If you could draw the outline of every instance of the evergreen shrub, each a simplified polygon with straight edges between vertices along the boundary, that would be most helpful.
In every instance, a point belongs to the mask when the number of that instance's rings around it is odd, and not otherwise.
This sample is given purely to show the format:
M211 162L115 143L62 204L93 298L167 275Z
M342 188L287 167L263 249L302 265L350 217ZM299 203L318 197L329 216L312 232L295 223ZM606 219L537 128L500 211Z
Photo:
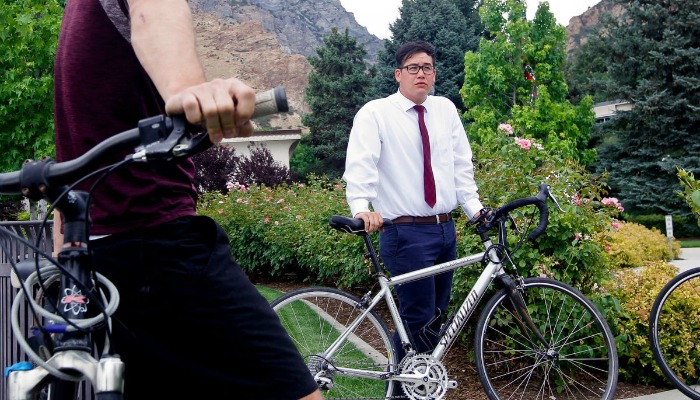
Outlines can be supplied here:
M610 266L615 268L636 267L643 267L654 261L669 261L678 258L681 250L680 241L673 239L670 247L667 237L655 228L649 229L640 224L628 222L619 222L619 228L610 233L606 248L605 259Z

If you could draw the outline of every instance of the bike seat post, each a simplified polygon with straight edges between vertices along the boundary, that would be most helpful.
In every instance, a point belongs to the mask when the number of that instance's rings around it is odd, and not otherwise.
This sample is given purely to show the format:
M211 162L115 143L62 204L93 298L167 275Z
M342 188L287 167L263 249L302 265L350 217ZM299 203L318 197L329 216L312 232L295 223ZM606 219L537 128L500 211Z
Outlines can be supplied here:
M382 268L380 264L378 256L373 244L370 235L365 232L361 234L368 251L365 256L370 259L372 263L375 273L378 274L382 273Z

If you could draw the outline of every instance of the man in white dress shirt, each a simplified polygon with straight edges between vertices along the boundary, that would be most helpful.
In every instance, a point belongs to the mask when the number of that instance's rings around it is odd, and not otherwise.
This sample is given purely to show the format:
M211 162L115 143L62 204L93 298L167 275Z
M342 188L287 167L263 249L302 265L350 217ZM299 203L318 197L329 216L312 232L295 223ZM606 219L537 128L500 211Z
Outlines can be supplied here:
M364 221L366 231L371 232L381 229L379 247L381 259L391 274L395 275L456 259L456 231L451 212L460 205L467 215L476 218L483 208L475 184L471 147L455 105L448 98L430 95L437 76L434 47L429 43L418 41L405 43L397 50L394 76L399 86L397 92L387 97L370 101L359 110L355 117L347 148L346 167L343 177L347 184L346 196L353 216ZM449 272L396 287L402 317L408 327L415 349L419 352L430 352L436 345L436 333L446 313L450 298L453 273ZM424 163L424 148L419 127L419 119L423 119L428 132L430 154ZM400 360L406 353L396 334L394 339ZM392 219L392 225L383 226L383 218ZM429 165L432 169L432 177L424 168ZM415 105L423 105L423 110L416 110ZM423 190L434 185L434 190Z

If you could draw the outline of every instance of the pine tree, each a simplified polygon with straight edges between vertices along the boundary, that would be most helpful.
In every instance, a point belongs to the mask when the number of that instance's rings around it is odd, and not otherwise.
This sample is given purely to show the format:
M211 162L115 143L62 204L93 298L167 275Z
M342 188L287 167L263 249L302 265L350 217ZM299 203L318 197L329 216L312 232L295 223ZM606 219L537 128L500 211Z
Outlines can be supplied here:
M614 193L622 202L629 214L688 214L688 207L675 193L681 189L676 176L677 167L693 173L700 173L700 81L700 27L697 22L700 0L615 0L627 10L621 18L607 21L604 40L592 41L590 49L606 56L605 71L613 84L602 87L607 99L626 99L634 105L631 111L618 113L616 117L601 127L605 136L599 151L599 161L594 165L597 172L610 171L609 183Z
M309 128L310 133L302 138L301 143L308 157L305 171L296 171L302 178L311 173L334 178L341 177L344 170L346 148L354 116L361 106L367 101L370 90L372 69L368 69L364 59L366 52L347 31L340 33L334 28L329 35L323 38L324 46L317 49L317 55L307 58L314 69L308 76L308 85L305 92L305 100L313 112L302 116L302 123Z

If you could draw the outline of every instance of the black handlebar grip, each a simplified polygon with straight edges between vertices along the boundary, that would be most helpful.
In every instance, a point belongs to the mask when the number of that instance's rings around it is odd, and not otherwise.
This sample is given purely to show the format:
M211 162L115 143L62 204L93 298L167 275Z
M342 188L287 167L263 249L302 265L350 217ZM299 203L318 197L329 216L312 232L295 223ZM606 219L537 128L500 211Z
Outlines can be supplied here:
M548 215L549 213L548 208L545 202L539 202L534 204L539 208L540 219L538 225L528 236L529 241L533 241L544 233L547 227L548 223Z
M548 223L548 219L549 211L546 202L549 195L549 185L542 183L539 187L539 191L536 197L538 201L534 203L537 207L540 215L539 222L536 228L528 235L528 240L533 241L544 233L547 227Z
M256 94L256 101L254 113L251 119L254 119L266 115L289 111L286 93L283 87L279 86L272 89L262 92Z

